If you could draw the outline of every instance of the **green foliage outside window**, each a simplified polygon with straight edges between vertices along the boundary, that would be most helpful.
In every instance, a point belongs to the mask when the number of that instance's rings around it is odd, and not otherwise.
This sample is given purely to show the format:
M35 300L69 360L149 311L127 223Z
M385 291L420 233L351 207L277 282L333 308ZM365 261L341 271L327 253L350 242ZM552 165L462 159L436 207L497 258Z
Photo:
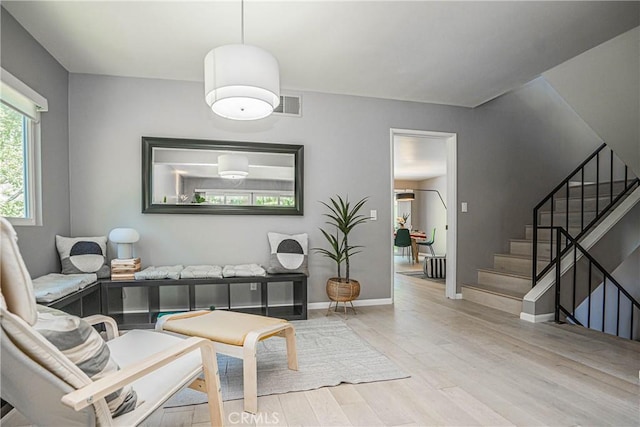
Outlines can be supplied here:
M0 111L0 216L24 218L26 214L25 197L25 168L24 132L26 121L23 115L1 103Z
M294 197L290 196L281 196L280 199L280 206L284 206L291 207L295 206L294 199Z
M255 199L255 205L264 206L277 206L278 204L278 197L276 196L256 196Z
M231 196L226 196L226 204L229 205L249 205L250 203L250 196L248 195L235 195Z

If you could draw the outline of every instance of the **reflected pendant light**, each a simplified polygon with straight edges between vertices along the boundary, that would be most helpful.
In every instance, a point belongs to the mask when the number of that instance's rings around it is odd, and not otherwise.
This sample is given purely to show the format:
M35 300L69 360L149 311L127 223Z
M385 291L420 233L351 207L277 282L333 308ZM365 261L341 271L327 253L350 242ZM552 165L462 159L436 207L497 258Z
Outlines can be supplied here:
M411 201L415 200L415 194L411 192L406 192L404 193L397 193L396 196L396 200L399 201Z
M218 155L218 173L221 178L230 179L240 179L248 177L248 169L249 165L247 156L232 154Z
M205 57L204 66L205 98L206 102L217 115L230 119L239 120L255 120L269 116L280 103L280 91L279 68L277 60L268 52L258 47L244 44L244 2L241 1L241 21L242 43L221 46L210 51Z

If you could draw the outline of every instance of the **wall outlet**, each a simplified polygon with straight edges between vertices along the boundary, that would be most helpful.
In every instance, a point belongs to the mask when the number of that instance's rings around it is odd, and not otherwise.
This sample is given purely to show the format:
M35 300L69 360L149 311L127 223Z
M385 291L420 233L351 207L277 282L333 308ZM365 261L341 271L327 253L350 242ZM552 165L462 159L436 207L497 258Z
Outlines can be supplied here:
M370 210L370 220L375 221L377 220L377 210Z
M257 289L257 283L251 283L250 286L251 291L256 291Z
M466 202L462 202L461 205L461 212L468 212L468 203Z

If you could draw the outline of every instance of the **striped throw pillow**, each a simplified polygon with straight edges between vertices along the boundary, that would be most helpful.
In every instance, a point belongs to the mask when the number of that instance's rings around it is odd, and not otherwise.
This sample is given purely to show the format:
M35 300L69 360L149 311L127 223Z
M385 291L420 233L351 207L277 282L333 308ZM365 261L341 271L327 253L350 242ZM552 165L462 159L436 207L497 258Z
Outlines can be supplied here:
M96 330L84 320L80 318L53 308L37 305L38 320L34 327L37 331L56 347L72 362L82 370L91 380L96 380L120 369L116 362L111 358L109 348ZM106 401L113 417L132 411L136 407L137 396L131 386L126 386L106 396Z

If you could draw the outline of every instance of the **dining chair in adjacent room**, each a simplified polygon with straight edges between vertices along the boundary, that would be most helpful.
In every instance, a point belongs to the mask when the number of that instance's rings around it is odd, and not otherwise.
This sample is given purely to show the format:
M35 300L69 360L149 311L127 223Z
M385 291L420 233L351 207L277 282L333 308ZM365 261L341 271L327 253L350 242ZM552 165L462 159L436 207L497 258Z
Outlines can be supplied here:
M407 228L399 228L396 232L396 234L394 242L394 246L397 247L402 248L402 252L403 256L406 248L409 248L410 251L409 254L412 255L411 253L412 248L410 232ZM411 255L411 259L413 260L413 258Z
M436 228L434 228L432 232L431 236L429 240L422 241L418 241L417 243L418 245L427 246L430 250L432 257L435 257L435 253L433 247L432 247L435 241Z

